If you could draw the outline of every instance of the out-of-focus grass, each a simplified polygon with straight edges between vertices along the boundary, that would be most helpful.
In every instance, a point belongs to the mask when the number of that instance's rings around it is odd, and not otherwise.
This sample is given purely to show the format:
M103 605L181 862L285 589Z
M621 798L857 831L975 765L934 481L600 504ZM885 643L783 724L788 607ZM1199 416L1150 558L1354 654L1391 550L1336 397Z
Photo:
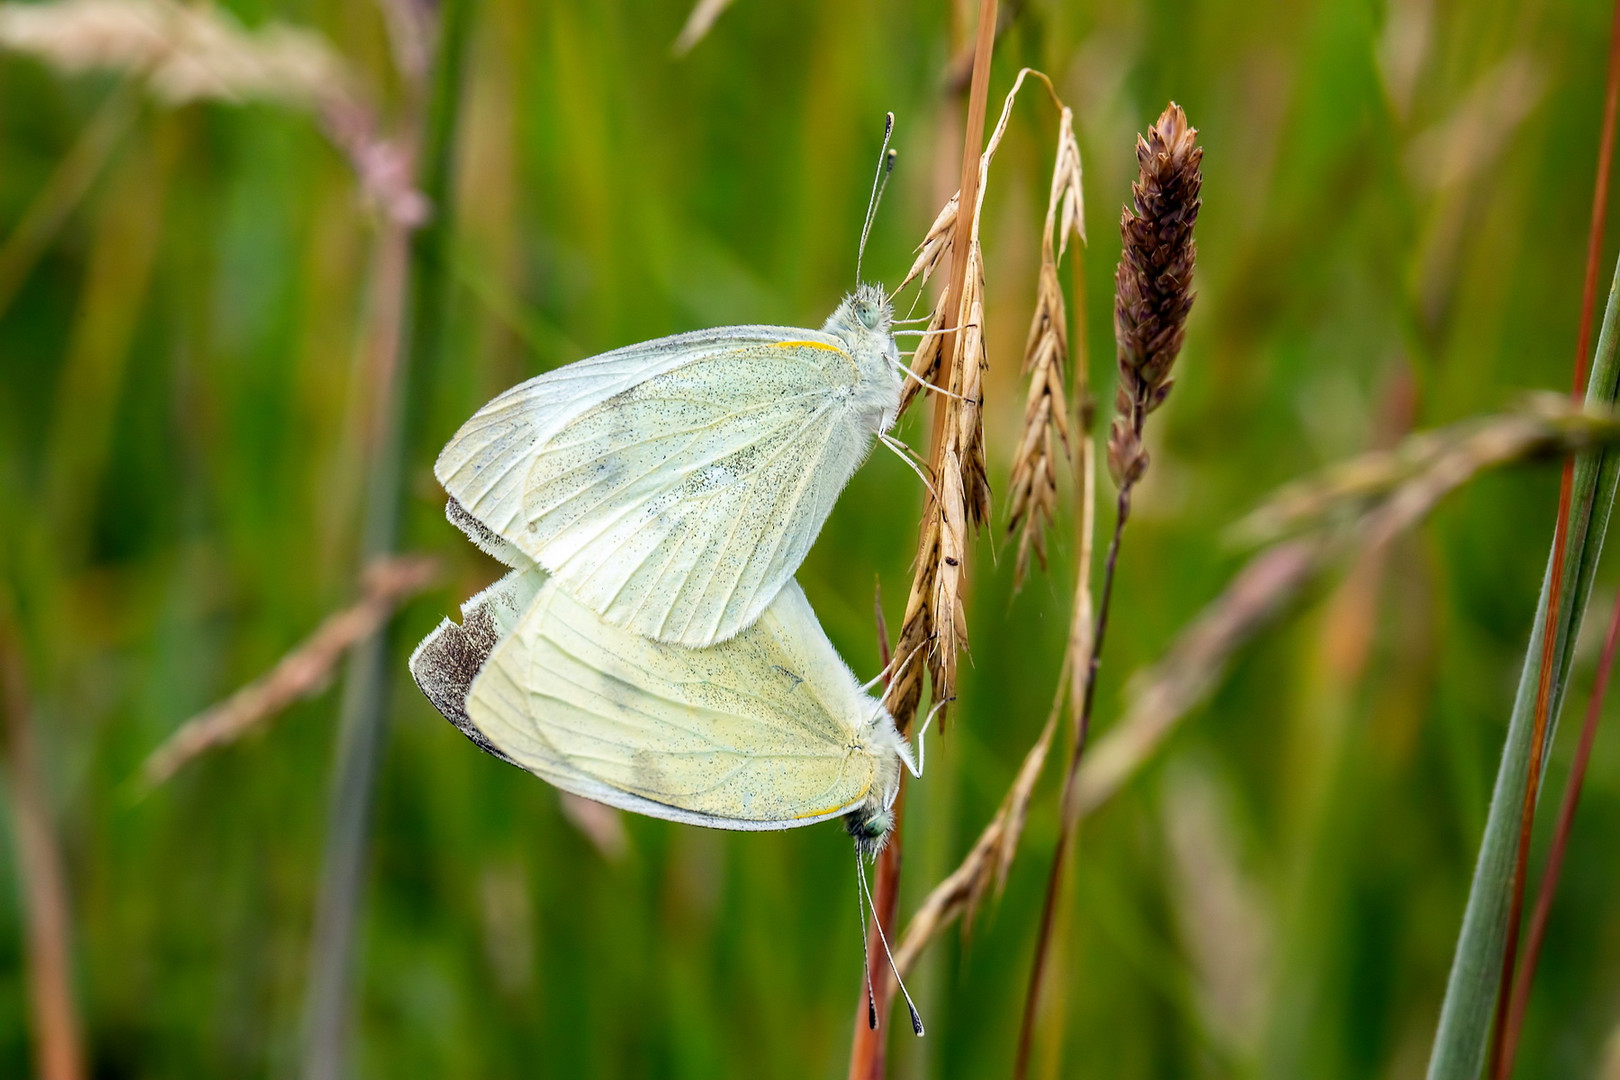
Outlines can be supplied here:
M307 117L269 106L147 105L0 319L0 522L72 896L78 982L92 1058L103 1075L264 1075L293 1063L337 695L296 707L264 735L204 760L134 807L119 787L178 722L261 671L353 592L362 474L350 434L372 233L346 164ZM992 99L1026 61L1049 70L1076 111L1091 209L1087 321L1099 398L1111 387L1110 282L1135 133L1173 96L1207 144L1197 304L1124 559L1096 717L1106 732L1130 672L1152 660L1241 563L1214 538L1279 482L1372 444L1393 385L1410 378L1420 428L1503 406L1525 387L1563 386L1575 330L1608 4L1055 3L1031 0L998 46ZM1081 828L1064 1001L1067 1062L1106 1077L1420 1075L1429 1046L1551 528L1555 470L1483 477L1367 571L1337 581L1253 647L1155 765ZM936 145L947 14L936 6L737 0L686 59L668 55L689 5L484 0L475 30L457 176L449 351L418 437L408 541L451 559L452 584L404 614L412 637L498 572L440 520L430 453L479 403L524 375L629 341L720 322L819 323L847 286L883 110L898 113L901 164L866 256L870 275L896 281L960 150ZM631 818L629 855L610 863L560 813L550 788L470 748L408 685L402 663L375 824L357 1064L376 1075L831 1076L842 1072L860 969L846 840L835 827L737 837ZM903 913L975 838L1045 717L1067 627L1069 542L1059 522L1051 573L1010 600L1012 548L976 553L962 703L911 798ZM1590 1077L1620 1013L1620 934L1613 919L1620 743L1601 732L1520 1055L1525 1076ZM1044 866L1028 859L964 947L947 938L922 970L928 1039L893 1043L898 1075L997 1076L1008 1069ZM1013 377L1031 304L1050 147L1046 114L1022 106L993 174L986 211L992 480L1002 492L1023 396ZM853 481L800 576L828 631L858 672L876 670L869 592L877 574L897 625L919 489L909 469L881 454ZM0 233L8 234L116 85L0 56ZM385 106L397 92L374 5L306 2L229 4L250 25L272 17L321 29ZM0 866L0 1073L28 1069L16 873L9 832ZM1055 793L1048 777L1030 819L1029 850L1051 850ZM1346 606L1367 605L1364 653L1345 664ZM1591 652L1576 648L1574 694L1584 694ZM1568 730L1553 749L1551 786L1567 768ZM1232 956L1217 951L1237 926L1255 943ZM1238 977L1245 1008L1214 992Z

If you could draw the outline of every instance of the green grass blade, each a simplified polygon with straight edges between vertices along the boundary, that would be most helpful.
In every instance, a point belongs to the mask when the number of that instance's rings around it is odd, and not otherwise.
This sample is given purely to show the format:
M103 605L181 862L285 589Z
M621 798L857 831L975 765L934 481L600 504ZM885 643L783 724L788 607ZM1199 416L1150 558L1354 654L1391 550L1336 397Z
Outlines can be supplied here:
M1429 1064L1428 1080L1477 1080L1484 1065L1502 963L1520 817L1525 792L1540 661L1552 572L1549 558L1472 883ZM1609 449L1579 454L1575 462L1564 579L1556 585L1561 590L1546 741L1552 740L1565 691L1577 632L1585 612L1620 478L1620 451ZM1620 271L1618 267L1605 310L1586 398L1588 405L1612 406L1620 389L1620 356L1616 356L1620 317Z

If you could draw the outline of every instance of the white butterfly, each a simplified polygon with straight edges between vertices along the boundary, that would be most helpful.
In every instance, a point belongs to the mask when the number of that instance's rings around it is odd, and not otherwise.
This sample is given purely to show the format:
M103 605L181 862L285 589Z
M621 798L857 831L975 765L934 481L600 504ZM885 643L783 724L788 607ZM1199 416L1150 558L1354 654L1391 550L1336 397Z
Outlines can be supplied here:
M727 641L699 651L655 641L606 622L536 569L514 571L463 605L462 625L446 620L418 647L409 664L416 681L436 707L480 747L574 794L653 817L712 827L743 830L782 830L840 817L866 852L877 850L887 833L902 766L916 774L920 767L881 703L866 694L828 640L798 584L790 579L757 622Z
M727 327L682 334L623 348L540 375L499 395L463 426L439 456L434 472L452 499L448 516L492 554L513 566L536 562L581 602L613 624L660 641L700 647L726 640L754 621L802 562L844 485L897 417L904 368L891 330L892 308L881 288L864 284L842 302L821 330L763 326Z
M701 650L661 643L604 621L536 567L515 570L464 604L462 624L444 620L408 661L415 680L436 707L481 748L569 792L619 808L675 822L738 830L783 830L841 817L856 843L860 899L873 906L863 867L890 833L902 768L921 776L924 722L916 759L881 703L866 693L831 645L796 581L790 578L756 621L725 641ZM922 1022L901 981L915 1033L923 1034ZM869 1021L878 1024L868 975Z

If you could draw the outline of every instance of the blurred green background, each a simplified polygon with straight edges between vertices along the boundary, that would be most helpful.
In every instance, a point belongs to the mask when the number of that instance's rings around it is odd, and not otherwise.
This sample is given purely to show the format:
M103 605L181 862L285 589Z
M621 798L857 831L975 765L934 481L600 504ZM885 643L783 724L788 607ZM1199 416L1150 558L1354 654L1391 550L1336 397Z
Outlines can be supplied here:
M0 313L0 566L27 680L43 788L65 861L76 990L96 1077L262 1076L294 1073L340 693L329 690L135 800L129 782L145 756L184 720L265 670L357 591L368 421L376 407L371 335L381 218L310 111L272 102L166 104L106 73L65 74L29 56L0 52L0 238L14 231L99 124L106 152ZM1220 532L1282 481L1417 428L1504 407L1526 389L1569 385L1611 11L1597 0L1029 1L1012 7L991 77L992 118L1019 65L1043 67L1075 110L1088 198L1085 341L1100 401L1112 399L1111 283L1136 134L1176 99L1207 146L1196 307L1123 557L1098 702L1099 731L1118 718L1129 674L1155 659L1243 562ZM1081 828L1068 945L1052 975L1065 1075L1105 1077L1421 1077L1551 532L1558 473L1539 467L1482 478L1378 558L1333 578L1260 638L1143 772ZM447 582L403 610L399 641L412 642L499 572L442 520L431 456L481 402L527 375L635 340L725 322L818 325L848 288L884 110L898 114L899 166L866 255L866 276L894 283L957 175L961 101L946 74L966 15L945 4L737 0L684 58L671 55L688 0L481 0L473 6L446 218L447 325L410 438L404 547L445 557ZM861 975L848 841L837 826L739 836L627 817L622 852L593 844L543 783L474 750L411 686L399 652L366 871L354 1065L365 1076L841 1077ZM910 798L901 917L971 846L1044 719L1063 650L1074 549L1068 500L1052 538L1053 568L1014 597L1000 515L976 548L962 702ZM1610 719L1600 736L1520 1054L1521 1077L1620 1076L1620 740ZM1055 820L1056 767L1048 765L1004 899L934 946L913 984L930 1034L892 1037L894 1076L975 1077L1008 1073ZM1017 107L985 203L991 477L1000 495L1023 414L1016 369L1031 308L1055 124L1049 105L1031 93ZM799 576L830 635L863 679L876 671L872 583L897 627L908 582L920 485L893 455L879 454L856 476ZM249 28L275 20L324 34L388 129L407 108L382 9L368 0L240 0L222 6ZM31 1070L22 882L10 814L0 841L0 1074ZM1563 725L1547 790L1561 790L1577 725ZM1583 705L1595 648L1578 658L1571 707ZM1600 624L1615 589L1604 574L1590 622ZM899 431L925 444L920 410Z

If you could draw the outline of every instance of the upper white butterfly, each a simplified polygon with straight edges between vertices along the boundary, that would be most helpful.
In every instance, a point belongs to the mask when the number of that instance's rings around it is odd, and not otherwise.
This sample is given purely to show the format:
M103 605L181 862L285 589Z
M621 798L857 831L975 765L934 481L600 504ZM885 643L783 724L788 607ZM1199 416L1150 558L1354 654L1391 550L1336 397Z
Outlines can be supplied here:
M608 352L535 377L497 396L461 428L436 461L435 474L451 498L447 516L490 554L513 566L537 562L567 591L610 623L663 642L701 648L732 637L757 619L803 561L843 487L896 417L902 385L901 359L892 331L892 306L881 288L862 284L840 304L821 330L764 326L727 327L676 335Z

